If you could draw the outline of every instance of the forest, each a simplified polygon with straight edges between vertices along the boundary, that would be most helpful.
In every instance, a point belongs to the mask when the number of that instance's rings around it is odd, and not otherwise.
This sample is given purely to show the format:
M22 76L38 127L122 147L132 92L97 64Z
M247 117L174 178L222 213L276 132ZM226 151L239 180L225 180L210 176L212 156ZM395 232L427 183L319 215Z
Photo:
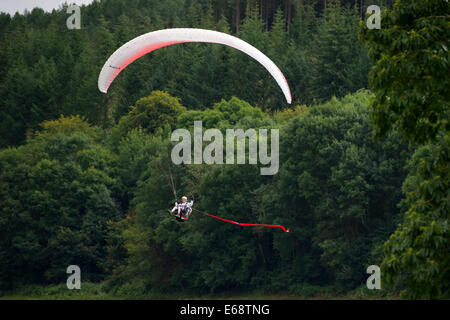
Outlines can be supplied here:
M450 213L449 38L449 3L441 0L354 1L319 0L97 0L81 7L81 29L67 29L67 5L48 13L38 8L13 16L0 12L0 297L18 292L29 295L66 290L67 266L78 265L82 271L82 286L117 298L138 299L225 296L252 293L307 297L358 294L383 298L450 299ZM202 120L203 129L279 129L279 171L274 175L260 175L260 164L173 164L171 133L176 129L193 130L194 121ZM177 27L215 30L239 37L265 53L284 73L292 94L292 105L287 104L275 81L258 63L238 50L216 44L185 43L159 49L131 63L117 78L106 95L98 91L97 81L101 68L110 55L124 43L146 32ZM188 221L179 223L167 211L183 196L194 199L194 211ZM205 212L235 221L287 226L291 232L262 227L246 228L209 218ZM381 29L368 29L365 22L367 5L381 6ZM381 266L382 290L367 290L367 266Z

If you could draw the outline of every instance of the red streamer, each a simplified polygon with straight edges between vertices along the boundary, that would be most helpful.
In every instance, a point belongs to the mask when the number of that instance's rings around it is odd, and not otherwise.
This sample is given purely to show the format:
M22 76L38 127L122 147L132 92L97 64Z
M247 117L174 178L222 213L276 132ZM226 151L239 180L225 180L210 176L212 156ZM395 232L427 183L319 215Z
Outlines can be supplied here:
M261 224L260 224L240 223L235 221L229 220L222 218L206 213L204 213L208 216L222 221L238 225L243 226L263 227L279 228L281 229L285 232L290 232L290 230L288 227L287 229L283 226L279 225Z

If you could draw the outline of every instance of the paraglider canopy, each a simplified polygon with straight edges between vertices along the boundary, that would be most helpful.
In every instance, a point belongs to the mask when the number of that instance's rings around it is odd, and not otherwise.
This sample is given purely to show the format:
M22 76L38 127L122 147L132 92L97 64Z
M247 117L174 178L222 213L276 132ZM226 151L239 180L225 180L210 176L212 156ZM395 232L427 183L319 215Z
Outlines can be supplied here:
M257 61L266 68L275 80L281 89L289 105L292 100L289 86L284 76L280 70L269 58L256 48L244 41L236 37L220 32L210 30L187 28L175 28L173 29L166 29L147 33L133 39L122 46L111 55L104 65L100 73L98 80L98 87L101 92L106 93L109 87L118 74L131 63L142 56L157 49L179 43L192 42L199 42L223 44L239 50L245 53Z

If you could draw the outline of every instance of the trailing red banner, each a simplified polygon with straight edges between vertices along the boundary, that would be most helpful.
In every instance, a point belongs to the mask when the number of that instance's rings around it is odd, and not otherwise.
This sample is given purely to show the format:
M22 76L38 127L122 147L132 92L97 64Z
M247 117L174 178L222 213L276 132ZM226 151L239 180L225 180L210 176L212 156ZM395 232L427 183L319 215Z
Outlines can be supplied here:
M229 220L215 216L211 214L207 213L204 214L206 215L213 218L226 222L242 226L261 227L265 227L278 228L282 229L285 232L290 232L290 229L280 225L261 224L260 224L240 223L235 221Z

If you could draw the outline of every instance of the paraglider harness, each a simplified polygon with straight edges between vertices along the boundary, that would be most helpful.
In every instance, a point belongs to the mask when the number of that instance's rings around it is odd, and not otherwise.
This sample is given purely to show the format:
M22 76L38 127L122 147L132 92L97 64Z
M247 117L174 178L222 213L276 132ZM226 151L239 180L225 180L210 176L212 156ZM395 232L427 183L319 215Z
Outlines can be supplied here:
M193 200L189 201L191 202L181 203L177 203L176 201L175 206L178 208L180 208L180 215L175 214L176 220L182 222L188 219L188 218L192 212L192 208L191 207L193 204Z

